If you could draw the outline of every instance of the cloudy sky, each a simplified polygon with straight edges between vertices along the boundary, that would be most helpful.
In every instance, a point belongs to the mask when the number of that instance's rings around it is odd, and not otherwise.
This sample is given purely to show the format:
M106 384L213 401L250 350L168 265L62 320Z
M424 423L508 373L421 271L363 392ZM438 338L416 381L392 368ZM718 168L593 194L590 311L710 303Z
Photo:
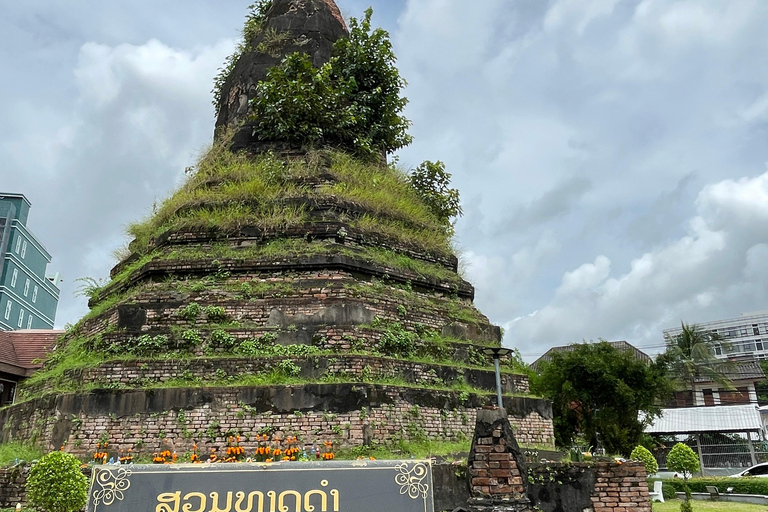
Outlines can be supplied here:
M445 161L462 195L465 215L457 225L459 246L481 310L506 330L505 345L519 347L530 361L551 346L596 338L624 339L654 353L662 343L662 329L768 309L768 141L768 1L755 0L337 0L345 16L359 16L372 3L375 22L390 31L403 76L409 81L407 114L413 121L414 144L400 153L401 162L412 167L426 159ZM115 261L111 253L126 242L124 226L144 216L183 179L183 171L213 137L212 77L234 46L250 0L108 0L0 2L0 191L24 193L33 203L29 226L55 257L50 269L65 276L56 324L74 323L87 309L84 299L74 296L78 276L105 277Z

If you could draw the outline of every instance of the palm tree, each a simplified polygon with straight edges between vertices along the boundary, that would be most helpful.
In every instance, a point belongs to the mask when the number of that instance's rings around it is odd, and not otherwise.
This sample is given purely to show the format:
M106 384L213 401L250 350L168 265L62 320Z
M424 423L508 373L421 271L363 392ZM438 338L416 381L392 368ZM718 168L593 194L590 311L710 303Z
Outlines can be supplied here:
M667 348L664 354L670 377L679 390L690 389L695 397L695 382L704 380L716 383L721 387L727 390L735 389L729 376L733 371L735 366L731 361L719 359L715 356L715 347L720 346L726 350L730 344L722 340L717 333L702 330L695 325L688 325L681 323L682 331L676 335L666 335Z

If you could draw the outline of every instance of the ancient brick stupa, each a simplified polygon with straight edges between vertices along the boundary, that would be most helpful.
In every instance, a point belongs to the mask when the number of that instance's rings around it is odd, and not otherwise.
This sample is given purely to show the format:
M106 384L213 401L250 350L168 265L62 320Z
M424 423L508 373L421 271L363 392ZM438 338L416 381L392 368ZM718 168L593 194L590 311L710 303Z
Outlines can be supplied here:
M473 307L474 289L459 275L448 232L433 216L400 171L378 163L365 163L342 151L275 147L263 153L246 124L256 83L289 52L309 52L316 66L329 59L333 42L348 32L333 0L275 0L221 85L217 127L218 142L200 161L185 184L148 219L132 227L131 254L113 269L110 282L92 293L90 313L64 335L40 372L20 389L16 404L0 411L3 441L26 440L80 454L94 453L99 442L108 442L109 450L149 454L171 445L180 455L197 443L203 456L211 448L223 448L229 436L239 435L247 454L257 445L256 435L295 436L303 449L331 443L338 448L438 440L470 442L476 409L495 400L495 379L492 362L481 349L500 345L501 331ZM505 404L521 444L552 445L551 409L546 401L528 396L528 379L505 366L502 377Z

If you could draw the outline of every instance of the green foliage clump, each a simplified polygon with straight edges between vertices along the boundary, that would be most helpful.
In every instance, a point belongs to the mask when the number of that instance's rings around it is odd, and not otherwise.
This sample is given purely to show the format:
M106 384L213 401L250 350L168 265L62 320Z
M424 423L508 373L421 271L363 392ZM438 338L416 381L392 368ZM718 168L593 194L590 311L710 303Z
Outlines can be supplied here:
M407 330L398 322L384 322L377 318L372 325L375 327L383 327L379 340L375 346L375 350L384 355L390 356L409 357L415 352L418 335L415 333Z
M225 309L221 306L217 306L209 305L204 308L204 311L209 321L214 322L219 322L226 321L227 317Z
M409 181L422 200L442 223L447 226L451 226L451 219L462 215L463 211L460 205L459 190L449 187L451 174L446 172L444 163L439 161L434 163L427 160L409 174Z
M210 345L216 348L221 348L226 351L230 351L234 349L237 343L237 340L234 336L227 332L222 330L216 330L211 333L209 339Z
M200 313L201 309L200 305L194 302L192 302L186 306L179 312L179 316L184 319L188 321L193 321L197 318Z
M301 373L301 368L297 364L290 360L284 360L279 362L277 366L277 370L281 373L289 377L298 377Z
M408 100L400 96L400 91L406 84L394 64L396 60L387 32L381 28L371 31L372 9L368 8L361 23L353 17L350 22L350 37L341 39L334 44L334 55L329 62L315 69L308 54L298 53L287 56L280 65L270 70L266 79L257 85L257 95L252 101L254 128L253 134L261 140L286 142L310 145L324 144L348 149L363 157L374 159L382 154L394 151L410 144L412 137L406 133L411 122L401 115Z
M663 482L662 487L662 495L665 500L671 500L676 499L676 490L674 486L667 482Z
M540 374L534 377L531 383L532 391L552 400L556 443L562 447L570 447L578 435L584 436L588 445L598 446L598 436L610 453L627 454L640 442L646 424L661 414L659 399L668 395L669 389L665 366L653 363L647 364L634 358L630 353L618 350L605 341L597 343L587 343L572 345L572 351L554 353L551 361L544 364ZM638 414L642 410L645 419L639 421Z
M366 151L379 151L390 152L409 145L413 139L407 132L410 122L401 114L408 100L400 96L401 89L407 85L395 66L396 58L387 32L381 28L371 31L371 19L374 11L370 8L365 11L365 18L360 22L352 17L350 21L350 35L348 39L342 38L335 43L331 67L336 79L346 81L350 87L348 94L359 115L355 119L355 146Z
M107 283L107 281L103 279L97 279L90 277L81 277L74 280L81 283L76 290L75 295L85 297L90 300L98 296L101 291Z
M689 477L700 469L699 459L689 446L683 443L676 443L667 456L667 466L670 471L674 471L683 474L685 479Z
M144 334L136 338L132 338L125 345L111 345L108 352L117 353L127 353L142 356L156 354L171 349L169 337L165 335L157 335L153 336L148 334Z
M348 103L345 91L348 86L332 83L330 66L323 66L319 70L314 67L309 56L303 53L296 53L286 57L280 65L269 70L266 79L257 85L258 94L252 102L254 113L254 133L260 140L281 141L301 144L316 145L322 142L342 146L344 142L351 138L356 113L354 106Z
M27 494L31 504L49 512L75 512L85 507L87 496L87 480L80 468L80 461L72 455L62 452L52 452L41 458L39 462L31 468L26 485Z
M656 473L658 470L658 463L650 452L644 447L638 444L633 450L630 456L630 459L642 462L646 469L646 472L649 476Z

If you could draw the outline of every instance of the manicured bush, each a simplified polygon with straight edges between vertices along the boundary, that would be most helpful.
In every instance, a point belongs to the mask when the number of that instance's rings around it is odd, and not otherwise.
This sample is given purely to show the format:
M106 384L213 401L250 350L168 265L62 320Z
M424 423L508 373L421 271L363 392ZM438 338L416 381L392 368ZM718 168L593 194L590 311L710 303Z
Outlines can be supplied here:
M668 454L667 459L667 465L669 470L683 474L684 478L689 477L700 469L699 461L696 455L690 447L682 443L677 443Z
M768 479L743 477L736 478L722 477L697 477L688 480L688 486L692 492L707 492L706 486L716 486L721 493L725 493L729 487L733 487L733 493L742 494L749 494L768 495ZM684 492L684 483L682 479L671 479L664 482L679 492Z
M685 499L681 506L681 512L692 512L691 495L690 489L688 485L689 478L694 472L699 471L700 467L699 461L697 457L689 446L682 443L677 443L668 454L667 459L667 468L673 471L682 473L683 477L683 490L685 493Z
M636 446L633 450L630 456L630 459L642 462L646 469L647 474L650 475L655 474L658 470L658 466L657 462L653 456L645 447L641 446Z
M38 463L32 466L26 485L27 494L31 504L48 512L72 512L81 510L86 505L87 493L87 480L80 468L80 461L72 455L64 452L53 452L42 457Z

